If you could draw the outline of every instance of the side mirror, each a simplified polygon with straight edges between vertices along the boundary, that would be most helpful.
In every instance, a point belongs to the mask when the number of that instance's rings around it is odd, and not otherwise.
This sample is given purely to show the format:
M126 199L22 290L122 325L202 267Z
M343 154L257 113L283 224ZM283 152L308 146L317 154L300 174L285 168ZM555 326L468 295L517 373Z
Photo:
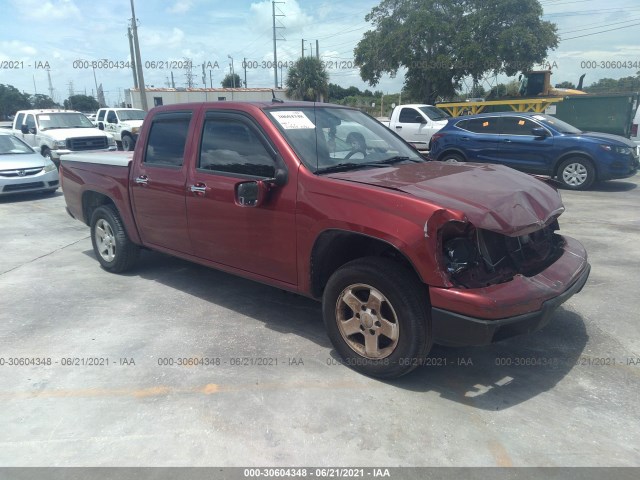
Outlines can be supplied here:
M27 125L26 124L22 124L21 127L21 132L24 134L29 134L29 129Z
M259 207L264 203L267 197L269 190L268 184L261 180L253 181L243 182L236 185L236 204L245 207Z
M420 115L417 115L415 118L415 122L418 123L423 124L428 122Z
M531 130L532 135L536 137L543 138L549 136L548 131L545 129L541 127L536 127Z

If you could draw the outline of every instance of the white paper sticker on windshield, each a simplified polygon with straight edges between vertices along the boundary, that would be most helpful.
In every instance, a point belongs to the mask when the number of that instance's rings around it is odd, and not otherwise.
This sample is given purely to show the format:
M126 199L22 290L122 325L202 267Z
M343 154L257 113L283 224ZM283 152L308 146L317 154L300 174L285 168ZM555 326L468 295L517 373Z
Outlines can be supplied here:
M547 119L543 116L539 115L533 115L532 118L533 118L540 121L546 120Z
M46 121L50 120L50 116L48 115L39 115L38 118L40 120L48 120Z
M302 111L282 111L280 112L272 112L272 116L278 121L283 128L287 130L292 129L312 129L316 127L306 116Z

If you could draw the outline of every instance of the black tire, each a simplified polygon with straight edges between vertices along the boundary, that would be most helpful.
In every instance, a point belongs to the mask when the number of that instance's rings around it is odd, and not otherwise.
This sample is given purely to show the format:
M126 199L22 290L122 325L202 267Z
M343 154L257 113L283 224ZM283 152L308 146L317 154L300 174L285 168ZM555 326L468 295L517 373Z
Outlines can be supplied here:
M92 215L90 224L91 230L91 238L94 252L99 262L104 269L113 273L121 273L131 269L137 261L140 249L137 245L131 242L127 235L117 210L111 205L104 205L96 209Z
M465 162L465 160L461 155L453 153L447 153L442 156L441 156L439 160L446 163L461 163Z
M408 373L421 364L432 346L431 324L426 289L417 276L407 268L392 260L378 257L365 257L345 264L330 277L323 294L323 318L329 338L346 365L361 373L378 378L395 378ZM366 340L368 335L371 343L367 347ZM354 307L346 306L349 301ZM392 332L387 336L384 331Z
M562 162L557 171L557 178L565 188L573 190L586 190L592 186L596 179L596 172L591 161L582 157L571 157Z
M122 145L122 149L125 151L131 151L134 149L135 143L133 139L130 135L124 135L123 134L121 143Z

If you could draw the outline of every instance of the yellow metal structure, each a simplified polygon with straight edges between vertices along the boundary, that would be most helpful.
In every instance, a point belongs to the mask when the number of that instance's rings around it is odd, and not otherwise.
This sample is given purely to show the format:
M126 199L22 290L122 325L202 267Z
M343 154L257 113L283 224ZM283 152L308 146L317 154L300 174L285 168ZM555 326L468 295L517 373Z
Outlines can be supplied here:
M563 98L555 97L557 98L540 98L518 99L489 101L473 102L445 103L436 104L437 107L446 111L454 117L462 115L475 114L482 113L485 108L491 106L509 106L513 111L520 112L532 112L543 113L547 107L554 103L563 101Z

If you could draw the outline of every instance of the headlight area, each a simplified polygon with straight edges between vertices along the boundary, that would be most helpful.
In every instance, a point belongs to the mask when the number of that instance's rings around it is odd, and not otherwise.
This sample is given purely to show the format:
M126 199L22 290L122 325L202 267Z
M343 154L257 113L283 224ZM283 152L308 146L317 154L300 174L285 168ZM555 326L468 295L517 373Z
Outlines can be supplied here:
M469 288L480 288L509 281L516 275L534 276L542 271L560 257L564 240L554 232L560 229L556 218L549 225L530 233L513 237L483 229L477 229L472 224L455 221L448 222L440 229L441 265L454 285Z

